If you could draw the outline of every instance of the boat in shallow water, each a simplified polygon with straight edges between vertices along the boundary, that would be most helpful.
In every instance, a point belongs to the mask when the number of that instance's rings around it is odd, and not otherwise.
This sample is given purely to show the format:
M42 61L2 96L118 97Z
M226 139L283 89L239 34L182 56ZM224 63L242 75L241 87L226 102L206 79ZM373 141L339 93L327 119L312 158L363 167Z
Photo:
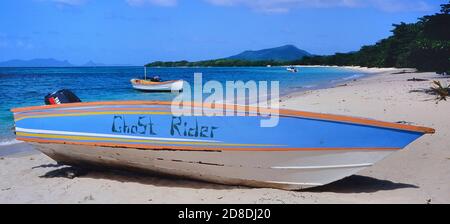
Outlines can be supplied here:
M160 77L159 76L155 76L149 79L147 79L147 68L148 67L144 66L144 79L131 79L130 81L131 83L133 88L137 90L151 92L179 92L183 90L183 86L184 82L183 80L177 80L161 81Z
M131 82L133 88L141 91L160 92L165 92L176 91L178 92L183 90L183 80L174 80L162 82L156 82L148 80L140 79L132 79Z
M293 66L289 66L289 68L288 66L286 70L293 73L297 73L298 71L298 69L297 68Z
M248 116L174 116L171 111L171 102L137 101L125 101L123 102L105 102L77 103L41 106L13 109L17 139L32 144L39 150L60 163L72 165L91 165L115 168L136 169L180 176L224 184L279 188L293 190L324 185L351 175L375 163L390 154L403 148L426 133L434 133L434 129L428 128L352 117L287 110L280 110L279 124L271 128L260 128L260 120L267 118L260 114L261 108L233 106L235 112ZM193 109L201 107L206 110L202 105L188 104L188 108Z

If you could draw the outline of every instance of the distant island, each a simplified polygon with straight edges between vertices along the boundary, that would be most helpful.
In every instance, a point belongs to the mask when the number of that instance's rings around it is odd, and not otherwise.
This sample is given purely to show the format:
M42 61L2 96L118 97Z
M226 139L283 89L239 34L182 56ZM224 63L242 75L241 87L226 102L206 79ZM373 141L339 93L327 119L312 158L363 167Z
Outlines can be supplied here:
M102 63L98 63L94 62L91 60L86 63L80 66L83 67L97 67L108 66Z
M121 64L108 64L98 63L94 62L91 60L84 64L80 65L75 65L66 60L59 60L51 58L36 58L38 59L24 60L10 60L2 62L0 62L0 67L96 67L117 66L127 66L129 65Z
M0 62L0 67L72 67L73 65L69 62L66 60L62 61L51 58L46 58L48 59L41 59L21 60L11 60L3 62Z
M347 53L337 53L333 55L323 56L315 56L292 45L287 45L280 47L255 51L246 51L234 56L220 59L193 62L185 61L164 62L158 61L147 64L148 67L194 67L198 66L203 67L241 66L294 65L326 65L349 66L379 67L416 68L421 71L431 71L450 74L450 3L448 4L442 4L440 13L419 18L417 23L406 23L394 24L393 35L385 39L381 40L374 45L364 46L358 51Z

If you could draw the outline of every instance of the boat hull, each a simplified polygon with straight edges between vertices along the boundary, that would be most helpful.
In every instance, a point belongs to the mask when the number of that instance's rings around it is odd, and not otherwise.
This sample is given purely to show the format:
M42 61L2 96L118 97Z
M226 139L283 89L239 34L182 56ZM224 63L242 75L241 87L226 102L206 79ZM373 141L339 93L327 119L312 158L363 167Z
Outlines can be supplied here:
M131 82L134 89L142 91L155 92L169 92L174 91L178 92L183 90L183 81L181 80L173 81L163 82L156 84L141 84L136 82L132 80Z
M324 185L344 178L372 165L395 151L388 150L372 151L363 150L359 151L353 149L330 151L284 151L280 152L274 151L192 151L168 150L144 150L125 148L66 145L62 144L32 143L36 148L59 163L78 166L92 166L104 169L121 169L178 176L221 184L276 188L288 190L297 190Z
M218 183L262 187L272 187L284 189L300 189L327 184L353 174L375 163L395 151L402 149L425 133L434 133L432 129L421 127L376 121L367 119L285 110L280 110L278 125L270 128L262 128L259 123L268 116L260 114L270 112L259 108L232 106L236 116L221 116L195 115L176 116L172 114L170 102L155 102L128 101L118 102L79 103L14 109L14 114L17 139L34 144L36 148L60 163L79 165L82 164L143 170L181 176ZM189 104L188 109L202 109L204 113L210 110L203 105Z

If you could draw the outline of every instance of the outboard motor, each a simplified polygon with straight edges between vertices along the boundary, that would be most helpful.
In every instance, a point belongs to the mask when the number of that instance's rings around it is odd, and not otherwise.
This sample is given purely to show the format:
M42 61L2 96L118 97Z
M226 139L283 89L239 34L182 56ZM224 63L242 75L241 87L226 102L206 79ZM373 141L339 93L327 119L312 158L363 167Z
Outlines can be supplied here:
M81 100L71 91L67 89L63 89L47 95L45 97L45 104L48 105L62 104L73 103L81 102Z

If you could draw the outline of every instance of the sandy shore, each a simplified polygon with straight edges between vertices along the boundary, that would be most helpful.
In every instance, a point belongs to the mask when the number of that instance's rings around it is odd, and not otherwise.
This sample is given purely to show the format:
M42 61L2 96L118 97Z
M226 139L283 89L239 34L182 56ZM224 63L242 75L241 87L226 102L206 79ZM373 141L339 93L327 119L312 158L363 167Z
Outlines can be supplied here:
M436 104L433 96L409 91L431 87L431 80L438 80L450 83L450 79L433 73L415 73L410 70L400 74L404 70L351 68L374 74L367 77L326 89L314 90L290 95L283 98L281 102L282 107L325 113L330 113L365 117L394 122L399 121L436 128L436 134L423 137L409 146L404 150L397 152L374 166L346 179L321 187L304 191L287 191L271 189L256 189L234 186L226 186L167 177L145 176L121 172L106 172L90 171L79 177L71 179L64 176L72 168L58 165L52 160L42 154L32 151L27 144L12 145L15 155L6 155L1 152L10 149L0 148L0 197L0 203L450 203L450 120L448 116L450 109L450 102L443 101ZM430 81L414 82L405 80L413 78L430 79Z

